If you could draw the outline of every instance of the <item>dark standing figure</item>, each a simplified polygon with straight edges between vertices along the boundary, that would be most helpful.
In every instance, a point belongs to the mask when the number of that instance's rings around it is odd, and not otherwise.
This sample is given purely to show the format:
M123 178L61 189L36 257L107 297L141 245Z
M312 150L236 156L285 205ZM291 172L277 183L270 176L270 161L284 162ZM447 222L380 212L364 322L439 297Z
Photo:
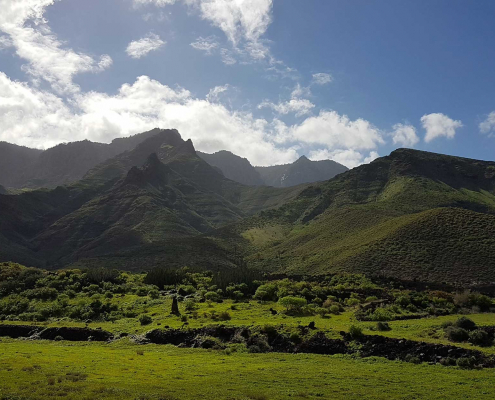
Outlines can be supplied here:
M178 305L178 301L177 296L174 296L172 300L172 307L171 314L176 315L180 315L180 313Z

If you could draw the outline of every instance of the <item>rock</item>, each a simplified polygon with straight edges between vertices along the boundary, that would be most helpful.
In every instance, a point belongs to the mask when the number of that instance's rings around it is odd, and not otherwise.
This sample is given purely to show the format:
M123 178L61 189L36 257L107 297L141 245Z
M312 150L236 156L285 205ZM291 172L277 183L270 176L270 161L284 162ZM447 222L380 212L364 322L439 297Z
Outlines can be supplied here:
M172 300L172 305L171 314L176 315L180 315L180 313L178 305L178 301L177 296L174 296Z

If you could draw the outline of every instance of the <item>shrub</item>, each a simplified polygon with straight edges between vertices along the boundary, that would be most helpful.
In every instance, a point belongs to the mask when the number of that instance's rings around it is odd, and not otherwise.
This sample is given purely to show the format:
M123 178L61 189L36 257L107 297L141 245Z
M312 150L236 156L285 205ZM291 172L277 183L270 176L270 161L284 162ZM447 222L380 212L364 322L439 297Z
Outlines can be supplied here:
M446 366L455 366L456 364L456 362L455 358L451 357L445 357L447 358L443 358L440 360L440 364Z
M136 289L135 294L141 297L147 296L148 292L147 288L143 287L140 287Z
M371 315L371 320L376 321L388 321L392 319L392 315L389 311L382 307L378 307Z
M231 320L231 316L230 315L227 311L222 311L224 312L220 312L219 316L218 314L218 319L224 321Z
M152 318L148 315L147 315L144 314L139 317L139 321L141 325L148 325L152 323Z
M484 346L490 346L493 342L493 340L492 340L487 332L481 329L476 329L478 330L471 331L469 334L469 342L475 345Z
M323 318L324 317L325 317L329 310L325 309L327 308L321 307L317 307L315 310L315 312Z
M337 305L336 304L332 305L329 309L330 313L335 314L335 315L339 314L340 310L340 307Z
M300 333L294 332L292 333L291 333L289 338L291 342L295 343L296 344L300 343L302 339L301 338L299 334Z
M302 311L302 308L306 306L307 304L307 300L303 298L299 297L291 296L287 296L280 299L279 302L280 305L286 308L287 311L298 312Z
M185 310L190 312L195 310L197 307L196 303L193 300L189 299L184 302L184 304Z
M412 354L407 354L404 360L407 362L409 362L415 364L420 364L421 362L420 358L416 356L410 355Z
M360 304L360 301L358 299L354 298L350 298L345 301L346 305L351 307Z
M401 307L407 307L410 303L411 301L409 296L399 296L395 301L395 303L399 305Z
M148 296L152 299L158 299L160 296L160 294L158 290L154 289L153 289L148 292Z
M379 299L375 296L370 296L366 298L365 301L366 302L378 301L377 300Z
M355 339L361 338L363 335L363 331L361 327L355 325L351 325L349 328L349 333L352 338Z
M379 331L390 331L391 329L388 323L386 322L379 321L376 325L376 329Z
M457 360L457 366L463 369L470 369L474 368L475 364L475 359L472 357L462 357Z
M469 332L465 329L453 326L446 329L445 332L448 339L455 342L462 342L468 340L469 336Z
M454 325L459 328L461 328L470 331L476 329L477 326L476 325L473 321L466 317L461 317L456 321Z
M453 326L454 323L451 321L443 321L441 325L442 329L444 329L444 330L452 326Z
M206 293L205 296L206 301L211 302L218 302L221 300L221 296L216 292L212 291L210 291Z

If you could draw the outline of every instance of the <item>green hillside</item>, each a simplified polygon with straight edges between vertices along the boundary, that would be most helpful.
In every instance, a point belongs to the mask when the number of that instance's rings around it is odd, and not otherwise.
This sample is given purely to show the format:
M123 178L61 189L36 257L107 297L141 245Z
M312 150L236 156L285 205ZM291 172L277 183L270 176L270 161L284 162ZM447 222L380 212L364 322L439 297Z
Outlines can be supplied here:
M265 212L241 233L251 243L247 250L250 264L261 268L298 274L311 273L318 274L342 271L356 271L407 279L456 283L495 282L495 240L495 163L464 159L417 151L400 149L388 156L340 175L332 180L305 190L293 201L276 210ZM270 231L278 231L276 235L269 235Z

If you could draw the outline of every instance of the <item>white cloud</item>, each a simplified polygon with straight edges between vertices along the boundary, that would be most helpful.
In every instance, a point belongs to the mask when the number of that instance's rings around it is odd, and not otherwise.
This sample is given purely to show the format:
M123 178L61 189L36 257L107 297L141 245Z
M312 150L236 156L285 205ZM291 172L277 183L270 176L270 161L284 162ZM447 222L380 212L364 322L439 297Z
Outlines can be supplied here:
M135 59L141 58L145 56L152 51L155 51L167 43L161 39L157 34L150 33L145 37L135 41L130 42L126 49L126 53L131 57Z
M222 62L227 65L232 65L237 63L237 61L234 57L231 51L225 48L222 48L220 51L222 59Z
M11 40L10 40L8 36L0 36L0 50L8 48L13 46L13 44Z
M285 115L293 112L297 116L301 116L310 113L312 109L316 106L307 99L292 99L285 102L281 102L277 104L267 101L262 102L258 107L259 109L266 108L270 108L279 114Z
M73 116L68 108L60 98L51 93L34 89L27 84L10 80L4 73L0 71L0 140L30 146L38 147L51 146L64 141L72 140L72 130Z
M326 73L317 73L312 75L313 78L312 83L314 84L321 85L325 85L332 82L333 81L333 77L330 74Z
M495 111L492 111L487 117L484 121L479 124L479 128L481 133L487 134L491 136L495 135Z
M0 30L9 36L10 44L15 47L17 56L29 62L22 67L25 72L32 76L34 80L43 79L51 84L58 93L76 93L80 88L72 82L74 75L85 72L100 72L111 65L111 58L107 55L102 56L98 62L90 56L65 47L51 31L43 17L43 13L47 7L55 3L55 0L22 0L18 1L0 0Z
M210 90L206 98L209 102L218 102L221 94L226 92L230 87L230 86L231 85L227 84L222 86L217 86Z
M194 48L198 50L204 51L207 55L211 55L215 49L219 48L219 43L214 35L205 38L201 37L201 36L196 39L196 41L191 43L190 45Z
M271 102L267 100L264 101L258 105L258 109L266 108L270 108L277 113L282 115L286 115L292 113L299 117L305 115L310 114L315 105L310 101L301 97L305 95L307 96L311 95L309 88L302 88L298 83L291 94L291 99L287 101L276 103Z
M376 159L380 157L377 151L371 151L368 156L368 157L365 158L364 161L365 164L370 163Z
M414 147L420 140L416 132L415 126L398 123L393 126L393 131L391 134L394 144L404 146L410 147Z
M124 84L115 95L93 92L75 94L69 101L70 107L59 97L51 93L35 89L24 83L12 81L4 74L0 73L0 139L19 144L40 147L51 146L61 142L87 139L95 141L108 142L113 138L141 132L156 127L177 128L185 138L191 138L197 149L208 152L225 149L247 158L255 165L269 165L292 162L298 158L298 151L306 146L307 150L316 145L324 146L330 157L348 166L357 165L376 155L372 151L368 157L362 151L374 150L382 141L380 134L369 122L362 120L351 121L347 116L342 116L333 111L320 112L318 116L307 118L302 123L290 126L277 119L270 122L262 118L255 118L251 113L232 110L218 102L218 96L227 90L227 86L214 87L205 99L193 97L190 92L182 88L173 89L145 76L141 76L132 84Z
M133 0L135 7L151 4L155 5L159 7L163 7L169 5L175 4L177 0Z
M305 143L315 145L325 145L327 148L334 149L344 148L358 150L369 150L374 149L380 144L384 143L381 132L368 121L361 119L352 121L345 115L341 115L334 111L320 111L319 115L310 117L304 120L301 124L281 129L279 127L277 139L281 142L291 141Z
M309 153L309 158L314 161L331 159L349 168L353 168L364 163L368 163L379 157L378 153L375 151L370 152L368 156L364 157L362 153L352 149L339 149L331 151L327 149L318 149Z
M454 138L457 129L463 126L462 121L454 120L445 115L441 113L431 113L433 114L424 115L421 119L422 125L426 132L424 141L428 143L434 139L442 136L446 137L450 139Z

